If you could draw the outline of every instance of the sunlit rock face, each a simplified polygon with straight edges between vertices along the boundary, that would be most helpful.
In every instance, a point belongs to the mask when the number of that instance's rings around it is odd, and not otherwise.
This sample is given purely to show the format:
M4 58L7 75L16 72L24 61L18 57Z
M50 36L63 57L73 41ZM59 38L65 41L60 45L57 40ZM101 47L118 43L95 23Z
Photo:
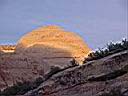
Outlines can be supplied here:
M57 66L64 67L69 65L72 58L74 58L78 61L80 62L86 56L90 50L87 46L79 36L71 32L67 32L65 31L61 28L57 26L46 26L33 31L27 34L21 38L16 46L15 48L15 46L11 49L16 51L13 54L13 52L8 54L1 52L0 53L0 74L0 89L6 88L12 85L17 83L15 82L21 82L34 80L34 79L40 77L38 76L43 76L48 72L50 71L52 65L53 66ZM10 47L2 47L2 51L6 49L7 51L10 50ZM1 76L3 77L5 78L1 78Z
M13 53L15 50L15 45L0 45L0 51L4 52L5 53Z
M21 54L30 58L34 58L32 60L37 62L35 62L31 63L36 65L43 70L43 72L44 74L48 72L50 70L51 66L59 66L63 68L68 66L72 64L71 63L72 58L75 58L78 63L81 64L85 56L87 56L90 51L90 50L86 44L81 38L81 37L72 32L68 32L61 28L62 27L54 26L45 26L47 27L42 27L38 29L34 30L31 32L22 37L18 42L17 46L16 47L16 52L17 54Z
M80 37L81 36L79 36L72 32L68 32L61 28L62 27L56 26L44 26L46 27L42 27L27 34L20 39L16 47L16 52L19 53L23 53L32 54L30 55L35 56L41 59L43 59L44 62L48 63L59 64L57 63L64 65L62 64L66 63L68 63L64 61L69 61L69 59L74 58L79 62L81 62L83 58L84 57L89 53L90 49L88 47Z

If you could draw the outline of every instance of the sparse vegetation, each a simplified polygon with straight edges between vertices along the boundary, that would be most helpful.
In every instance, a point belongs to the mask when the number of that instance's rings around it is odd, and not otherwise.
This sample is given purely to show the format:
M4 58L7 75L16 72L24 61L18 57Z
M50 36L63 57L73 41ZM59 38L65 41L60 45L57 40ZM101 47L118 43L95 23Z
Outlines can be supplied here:
M96 52L92 52L87 56L89 57L85 58L84 63L90 61L99 59L105 57L109 55L123 51L128 49L128 43L127 39L124 39L120 42L122 43L114 43L110 42L110 43L106 45L108 46L104 49L102 49L98 48L100 49L95 51Z
M75 59L72 59L70 63L71 63L71 65L64 68L63 69L58 66L52 66L50 71L46 74L45 75L42 79L42 77L38 77L36 80L29 82L31 81L25 81L21 83L22 82L17 82L17 84L13 84L15 85L9 87L2 91L0 91L0 96L7 96L18 95L22 95L29 91L34 89L36 88L42 83L46 80L50 78L53 75L59 72L67 69L71 67L77 66L78 64ZM96 60L112 54L123 51L128 49L128 42L125 38L121 43L112 43L112 42L106 45L108 46L104 49L100 49L96 51L89 54L88 57L89 58L86 58L84 62L87 62L92 60ZM110 75L111 76L115 78L118 75L123 74L125 73L123 72L127 72L124 70L127 70L127 66L123 71L116 72L115 71L116 75L110 74L109 73L109 77L110 79ZM117 94L121 94L119 93L121 92L115 93L115 91L111 91L111 93L110 94L106 93L100 96L121 96ZM63 85L67 84L65 82L61 82L62 86ZM95 78L99 80L99 79L103 79L101 78ZM105 76L105 81L106 79L107 78L108 78L107 76L106 78ZM23 59L26 60L28 59ZM43 72L42 70L41 72Z

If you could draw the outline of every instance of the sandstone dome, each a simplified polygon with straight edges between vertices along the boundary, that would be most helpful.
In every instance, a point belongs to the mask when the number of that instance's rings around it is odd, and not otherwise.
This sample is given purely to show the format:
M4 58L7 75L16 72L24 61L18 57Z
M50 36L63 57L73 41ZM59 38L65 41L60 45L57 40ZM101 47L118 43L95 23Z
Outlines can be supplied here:
M36 54L36 56L41 53L40 57L41 56L47 58L59 57L59 58L63 57L68 58L75 58L79 59L85 57L90 51L89 47L87 45L81 38L81 37L76 34L72 32L68 32L66 31L62 28L58 26L52 25L48 26L47 26L36 29L22 37L18 42L17 46L16 47L16 52L23 53L23 52L27 53L26 52L30 54L31 53Z
M56 26L45 26L47 27L42 27L24 35L18 42L16 46L13 47L12 45L11 49L16 51L14 52L16 53L6 54L1 53L1 49L3 52L3 47L0 48L0 62L2 66L0 67L2 68L1 73L4 74L4 78L6 79L2 79L0 76L0 88L3 88L8 87L7 84L10 86L11 85L15 84L17 81L20 82L24 82L24 80L29 81L33 80L38 77L43 76L49 72L53 66L58 66L62 68L69 67L70 64L71 66L71 62L72 58L75 58L79 63L80 64L83 58L88 54L90 50L84 41L79 36L72 32L68 32L63 29L63 28ZM4 48L8 50L8 46ZM10 51L10 46L9 49Z

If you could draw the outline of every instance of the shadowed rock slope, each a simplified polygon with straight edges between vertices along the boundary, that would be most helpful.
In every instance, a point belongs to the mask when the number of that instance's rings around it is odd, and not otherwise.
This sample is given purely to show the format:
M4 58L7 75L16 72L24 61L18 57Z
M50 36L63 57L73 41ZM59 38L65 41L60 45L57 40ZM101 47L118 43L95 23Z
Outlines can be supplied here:
M128 50L125 51L121 52L120 52L98 60L88 62L81 66L78 66L71 68L68 69L53 75L49 79L45 81L37 88L28 92L22 96L128 96L128 54Z

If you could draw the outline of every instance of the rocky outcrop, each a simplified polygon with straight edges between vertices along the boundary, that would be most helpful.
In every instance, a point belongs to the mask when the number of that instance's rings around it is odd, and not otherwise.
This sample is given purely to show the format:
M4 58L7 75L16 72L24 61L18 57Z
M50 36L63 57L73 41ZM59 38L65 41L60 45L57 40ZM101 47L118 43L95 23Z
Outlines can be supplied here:
M2 74L0 77L0 89L3 89L16 84L18 82L31 81L40 76L42 76L50 70L52 66L58 66L62 68L64 68L70 65L70 61L74 58L80 63L84 57L88 54L90 50L88 47L80 37L74 33L65 31L61 28L57 26L45 26L47 27L42 27L27 34L21 38L18 42L16 46L7 45L1 46L0 45L0 50L2 50L2 52L0 52L0 73Z
M3 52L3 46L2 48L2 52L0 52L0 87L1 91L0 92L0 96L57 96L128 96L128 59L127 61L128 55L128 50L119 52L112 55L107 56L103 58L87 62L82 65L77 65L78 61L80 64L82 60L88 54L90 50L80 37L75 34L70 32L66 32L61 28L57 26L48 26L46 27L40 28L29 33L21 38L17 44L16 49L13 53L7 52ZM5 49L10 50L7 46ZM72 62L69 61L74 58Z
M71 68L68 69L64 71L58 73L54 75L50 78L44 82L37 88L25 94L24 96L127 96L128 94L128 59L127 61L128 55L128 49L127 51L121 52L104 58L94 61L89 62L84 64L84 65Z
M17 83L18 82L30 81L44 74L43 65L42 66L41 61L35 60L31 57L26 56L22 54L18 55L20 54L11 53L10 55L10 53L6 54L5 53L1 55L0 58L0 75L1 73L0 78L0 89L3 89L9 87L7 86L11 86Z

